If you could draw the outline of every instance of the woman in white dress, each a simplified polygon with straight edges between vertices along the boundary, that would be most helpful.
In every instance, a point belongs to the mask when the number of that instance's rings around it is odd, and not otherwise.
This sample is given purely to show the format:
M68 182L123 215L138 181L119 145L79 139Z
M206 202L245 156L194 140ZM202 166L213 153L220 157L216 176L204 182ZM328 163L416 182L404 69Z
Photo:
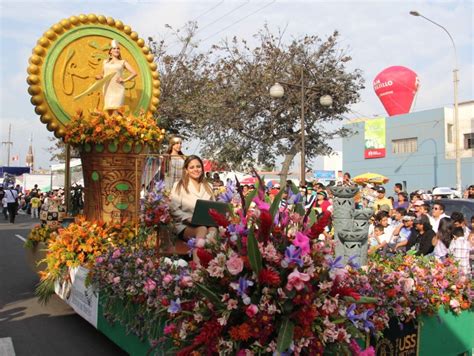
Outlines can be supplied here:
M103 64L103 74L95 77L98 81L110 74L115 73L111 79L105 84L103 89L104 97L104 103L103 110L107 110L111 113L124 105L125 91L124 83L131 80L137 76L137 74L133 67L126 61L121 58L120 49L118 41L112 39L111 43L111 47L109 51L109 57ZM127 78L123 79L123 72L125 68L130 74Z

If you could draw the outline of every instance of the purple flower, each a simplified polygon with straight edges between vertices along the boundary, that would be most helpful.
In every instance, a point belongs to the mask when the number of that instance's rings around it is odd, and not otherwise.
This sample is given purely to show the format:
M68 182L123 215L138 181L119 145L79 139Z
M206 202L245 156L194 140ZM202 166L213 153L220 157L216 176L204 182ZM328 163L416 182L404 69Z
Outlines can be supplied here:
M194 238L192 238L187 241L187 245L189 249L189 256L192 256L193 251L196 246L196 239Z
M174 314L175 314L181 311L180 299L178 297L175 302L172 300L167 310L169 313Z
M234 288L239 296L245 296L248 288L249 286L253 286L254 283L251 281L243 277L240 277L238 283L231 283L232 288Z
M348 259L347 264L352 267L356 269L358 269L360 268L360 264L355 260L358 258L355 254L354 256L352 256Z
M286 248L285 253L285 257L284 261L288 264L295 263L299 265L301 267L303 266L303 262L300 257L301 257L301 249L298 247L293 246L295 245L291 245Z
M342 256L338 256L336 259L332 259L330 256L326 257L326 260L328 264L329 270L344 268L344 265L342 265L341 260L342 260Z

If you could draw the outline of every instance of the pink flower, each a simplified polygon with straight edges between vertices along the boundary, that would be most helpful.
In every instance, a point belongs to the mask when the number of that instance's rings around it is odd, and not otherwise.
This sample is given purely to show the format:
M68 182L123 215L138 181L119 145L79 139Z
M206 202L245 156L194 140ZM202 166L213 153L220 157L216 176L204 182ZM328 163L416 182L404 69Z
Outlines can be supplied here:
M173 278L172 275L168 274L166 274L163 278L163 282L164 284L168 284L172 282Z
M310 280L310 276L309 275L305 273L301 273L297 270L295 269L288 277L288 282L286 286L286 289L290 291L294 288L299 291L304 288L304 282L306 282Z
M293 241L293 245L294 245L301 248L302 253L302 257L310 252L310 246L309 239L307 236L300 232L296 232L296 236L294 240Z
M239 274L243 269L244 265L243 261L237 254L233 254L226 263L227 268L230 274L235 275Z
M120 257L121 253L120 249L117 249L113 252L112 257L114 259L115 259L119 257Z
M152 279L149 278L145 281L143 291L148 294L153 291L156 287L156 282Z
M113 283L116 284L120 283L120 276L115 277L113 279Z
M408 293L412 291L414 287L415 283L413 279L414 278L403 278L403 277L399 279L398 284L401 286L403 293Z
M183 276L180 281L180 286L183 287L192 287L193 283L192 278L189 276Z
M247 316L251 318L255 316L258 312L258 308L255 304L251 304L246 308L246 312Z
M176 325L174 324L169 324L164 327L164 333L165 335L172 334L176 329Z

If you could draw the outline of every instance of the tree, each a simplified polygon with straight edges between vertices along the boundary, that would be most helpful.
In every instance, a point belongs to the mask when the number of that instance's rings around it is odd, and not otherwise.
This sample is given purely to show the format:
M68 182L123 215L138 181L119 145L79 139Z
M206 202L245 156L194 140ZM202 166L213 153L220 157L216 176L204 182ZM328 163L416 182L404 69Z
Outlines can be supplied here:
M165 25L171 32L173 41L167 43L164 39L156 40L151 37L148 38L148 44L155 58L160 76L160 102L158 107L157 118L161 127L171 134L179 134L184 137L193 137L196 129L195 123L199 117L207 115L208 110L201 99L201 93L212 87L209 70L210 66L208 52L196 53L197 44L194 39L197 28L197 22L189 22L181 29L174 30L170 25ZM170 50L177 47L179 50L174 53Z
M216 117L199 117L197 135L205 143L203 153L212 159L223 160L231 160L236 164L252 156L258 163L273 165L278 156L285 156L281 172L281 181L285 181L290 165L296 154L301 151L301 129L300 120L301 102L300 91L287 88L285 96L277 101L269 96L269 89L277 80L298 84L303 69L305 78L305 87L312 89L306 91L305 106L305 149L307 159L324 154L329 154L332 150L328 143L330 139L347 135L347 130L329 124L341 120L351 105L359 100L359 90L363 88L363 80L359 69L349 73L344 66L352 59L337 47L338 32L335 32L324 41L317 37L308 35L298 39L293 39L287 46L283 42L284 31L275 36L269 30L267 26L255 36L259 44L251 50L246 41L235 38L212 47L218 58L212 65L213 89L206 101L214 107L220 107ZM320 96L329 94L333 99L333 105L329 108L322 107L319 102Z

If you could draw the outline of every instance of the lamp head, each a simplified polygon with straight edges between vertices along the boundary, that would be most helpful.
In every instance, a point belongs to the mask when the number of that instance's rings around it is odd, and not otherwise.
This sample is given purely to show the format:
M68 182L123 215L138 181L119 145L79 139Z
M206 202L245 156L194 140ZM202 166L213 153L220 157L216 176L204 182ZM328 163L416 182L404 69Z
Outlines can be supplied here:
M417 16L421 16L419 12L415 11L410 11L410 13L409 11L410 15Z
M330 107L332 105L333 101L332 97L329 95L324 95L320 97L320 104L325 107Z
M283 97L284 93L284 89L279 83L275 83L270 89L269 92L271 97L275 98L279 98Z

